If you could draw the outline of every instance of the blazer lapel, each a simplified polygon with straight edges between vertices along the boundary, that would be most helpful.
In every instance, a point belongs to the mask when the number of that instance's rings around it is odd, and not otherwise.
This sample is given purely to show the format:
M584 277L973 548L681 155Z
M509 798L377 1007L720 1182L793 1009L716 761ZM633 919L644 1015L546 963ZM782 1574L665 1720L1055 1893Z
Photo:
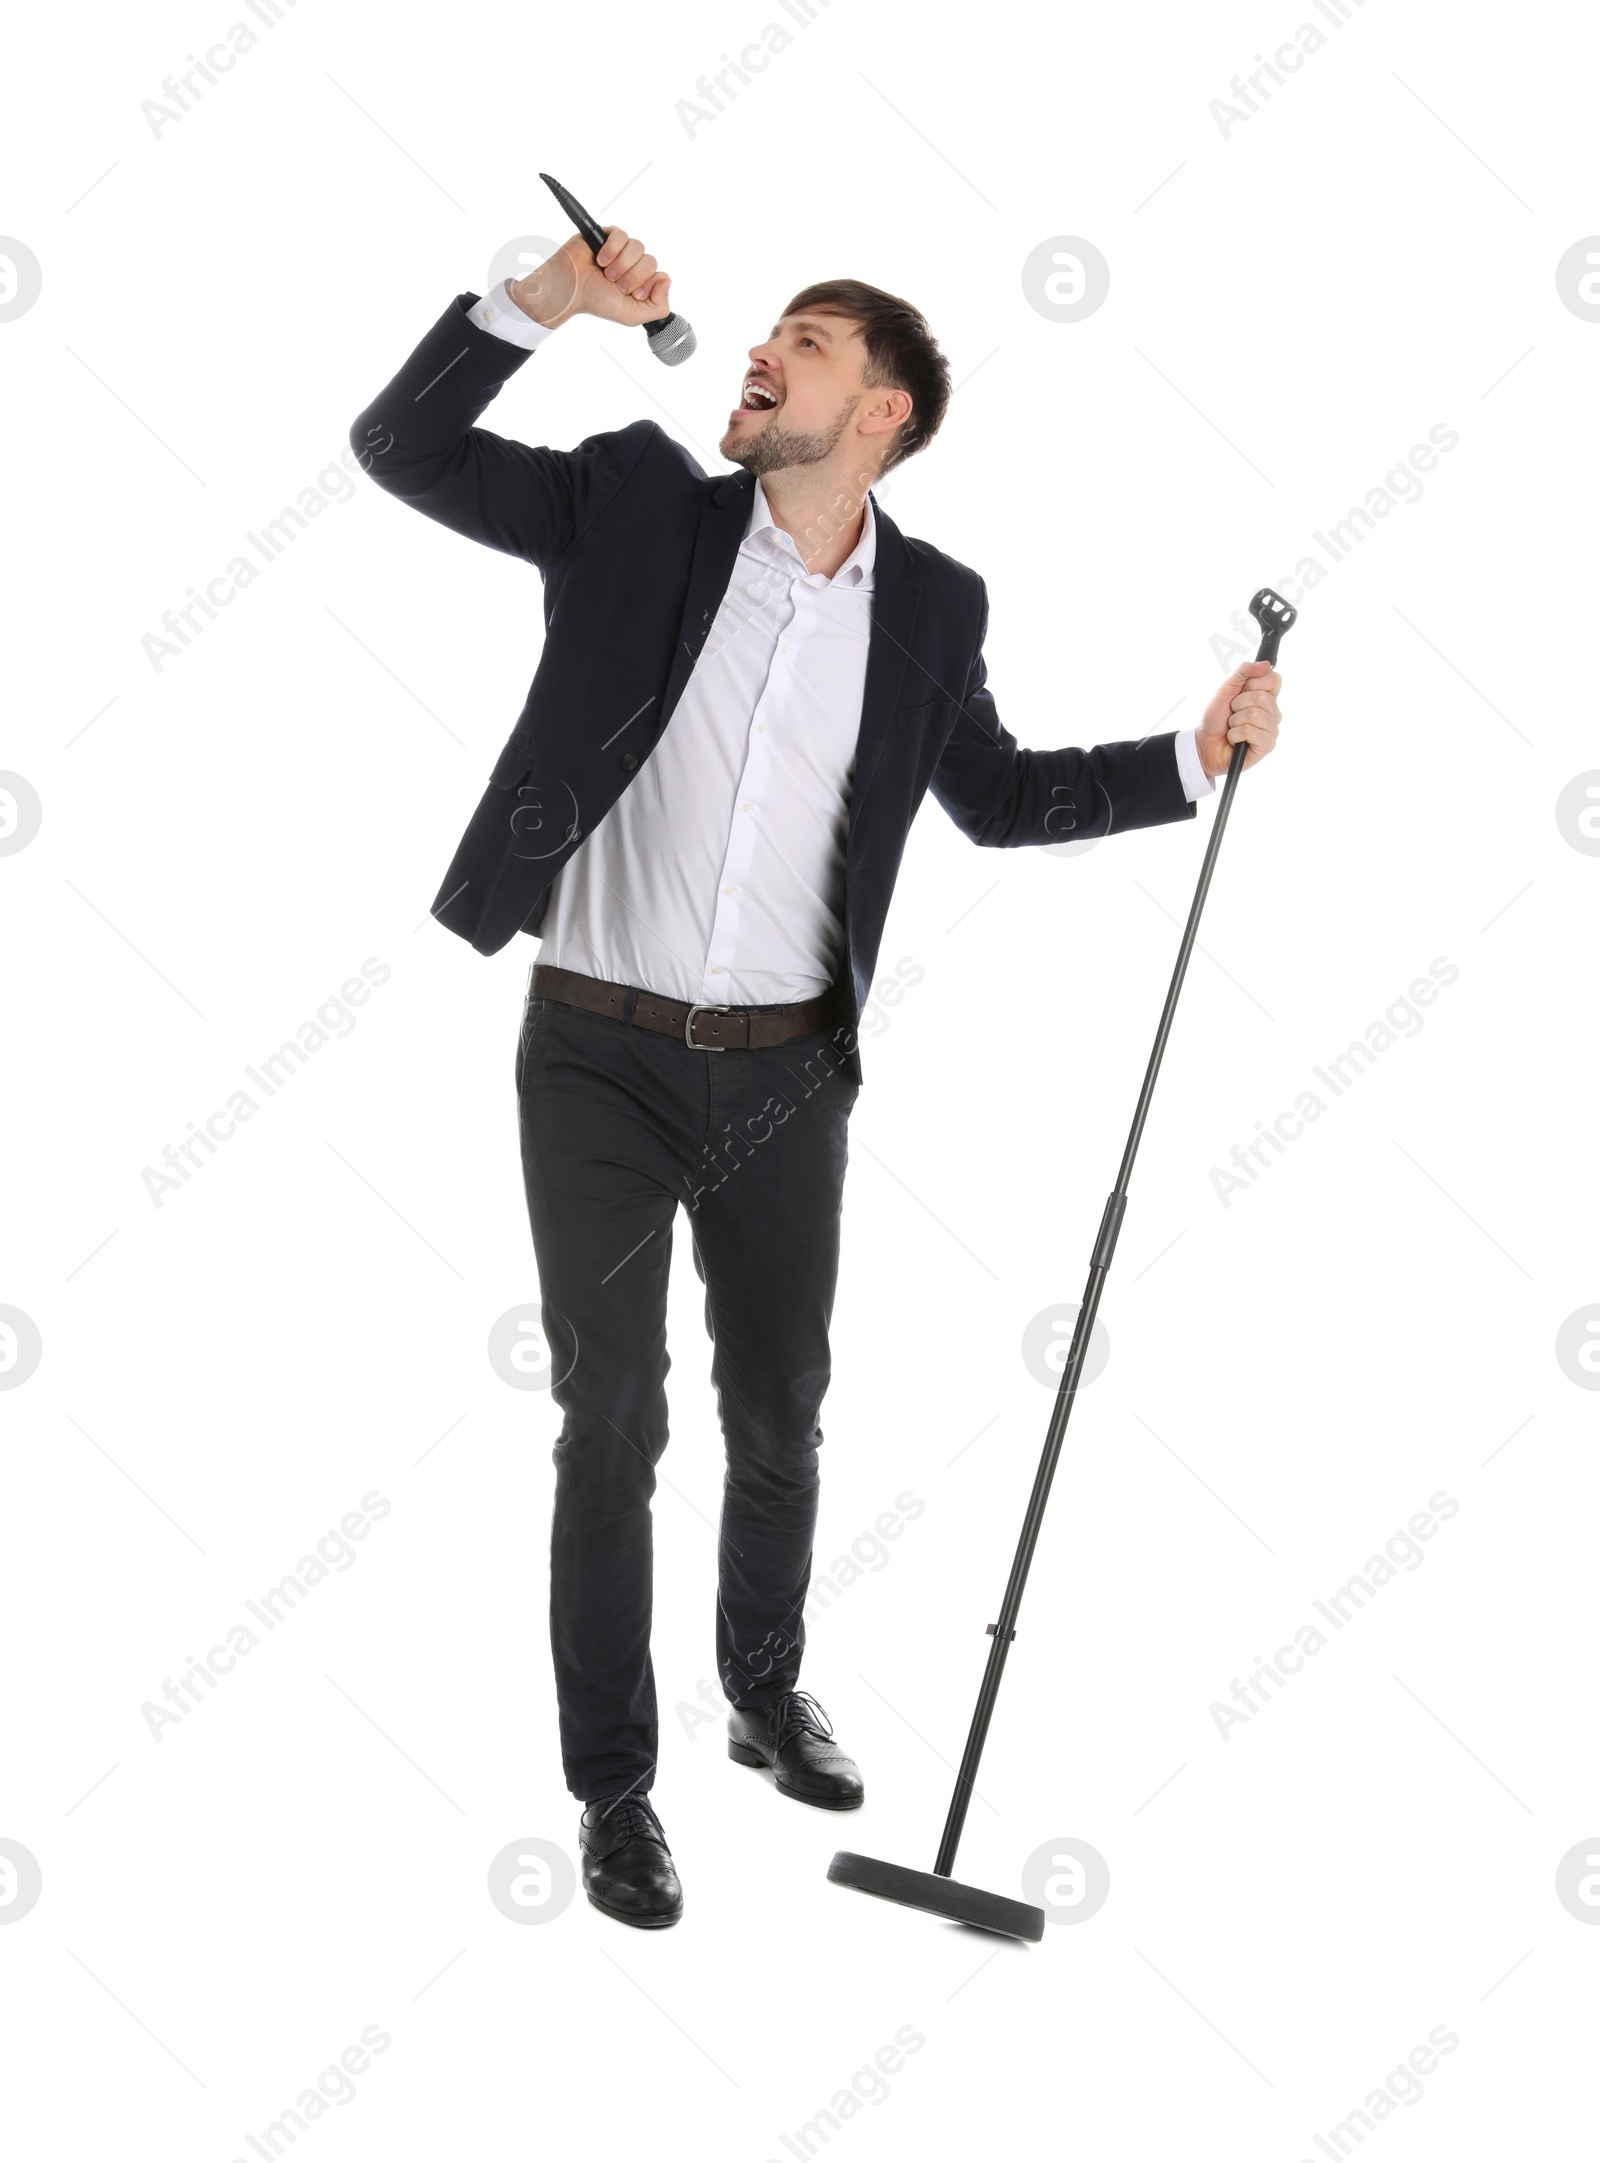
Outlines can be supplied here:
M664 699L661 727L665 729L706 641L729 584L748 522L755 484L752 475L741 471L725 477L710 489L702 505L684 609Z
M873 571L872 619L850 808L850 825L853 833L857 807L868 786L888 736L908 658L921 590L914 577L912 556L898 528L882 513L873 497L877 539Z

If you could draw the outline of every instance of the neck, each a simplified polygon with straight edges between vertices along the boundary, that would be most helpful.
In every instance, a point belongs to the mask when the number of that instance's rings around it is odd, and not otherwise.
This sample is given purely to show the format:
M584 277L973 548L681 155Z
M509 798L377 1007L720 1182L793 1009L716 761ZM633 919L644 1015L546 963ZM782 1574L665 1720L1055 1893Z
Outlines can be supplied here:
M847 476L814 467L791 467L761 475L761 483L774 524L791 536L809 573L831 577L849 557L862 537L866 495L877 475L863 470Z

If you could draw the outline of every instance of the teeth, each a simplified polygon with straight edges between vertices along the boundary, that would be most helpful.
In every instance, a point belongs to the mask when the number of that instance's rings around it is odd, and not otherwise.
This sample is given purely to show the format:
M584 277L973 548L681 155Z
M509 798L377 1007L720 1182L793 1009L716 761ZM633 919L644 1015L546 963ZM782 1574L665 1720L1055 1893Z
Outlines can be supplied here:
M753 382L748 382L745 386L745 399L747 403L752 398L758 399L770 406L775 406L778 401L775 395L763 386Z

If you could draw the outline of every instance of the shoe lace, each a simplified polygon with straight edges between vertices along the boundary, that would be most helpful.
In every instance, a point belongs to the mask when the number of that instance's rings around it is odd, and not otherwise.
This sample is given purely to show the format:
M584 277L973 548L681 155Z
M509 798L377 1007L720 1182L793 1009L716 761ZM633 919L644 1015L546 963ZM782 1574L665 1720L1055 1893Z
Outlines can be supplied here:
M653 1809L642 1796L623 1795L601 1809L598 1818L613 1828L621 1840L641 1837L653 1840L665 1847L666 1841L663 1829Z
M793 1735L810 1732L826 1742L834 1739L831 1723L820 1704L807 1693L796 1691L790 1693L774 1705L769 1715L769 1730L774 1748L780 1748Z

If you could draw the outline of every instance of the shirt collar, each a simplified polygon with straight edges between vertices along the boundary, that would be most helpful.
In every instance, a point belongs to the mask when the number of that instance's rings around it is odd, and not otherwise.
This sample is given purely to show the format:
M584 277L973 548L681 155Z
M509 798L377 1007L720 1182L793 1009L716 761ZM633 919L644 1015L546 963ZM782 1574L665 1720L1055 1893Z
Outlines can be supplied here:
M858 589L872 587L876 548L875 510L870 495L864 501L862 533L855 548L826 584ZM762 534L769 536L766 545L791 566L796 576L806 576L798 549L791 536L775 524L761 481L757 477L745 537L746 544Z

